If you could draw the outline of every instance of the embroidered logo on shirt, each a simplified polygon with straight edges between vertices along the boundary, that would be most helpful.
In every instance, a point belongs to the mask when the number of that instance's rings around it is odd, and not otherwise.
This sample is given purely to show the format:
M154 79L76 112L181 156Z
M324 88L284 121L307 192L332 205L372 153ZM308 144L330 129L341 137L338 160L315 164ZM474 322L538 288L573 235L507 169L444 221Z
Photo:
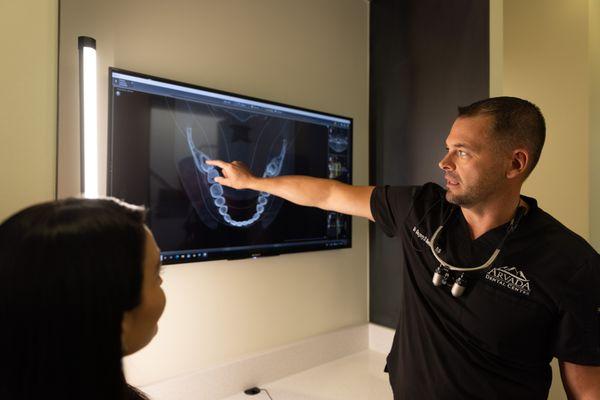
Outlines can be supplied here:
M414 225L412 230L419 239L423 241L428 245L430 246L430 240L427 236L420 232L418 228L415 226ZM441 253L441 249L440 248L436 246L435 249L436 253Z
M530 282L523 273L523 272L514 267L503 266L505 267L494 268L488 271L485 277L488 280L524 295L530 295L531 291Z

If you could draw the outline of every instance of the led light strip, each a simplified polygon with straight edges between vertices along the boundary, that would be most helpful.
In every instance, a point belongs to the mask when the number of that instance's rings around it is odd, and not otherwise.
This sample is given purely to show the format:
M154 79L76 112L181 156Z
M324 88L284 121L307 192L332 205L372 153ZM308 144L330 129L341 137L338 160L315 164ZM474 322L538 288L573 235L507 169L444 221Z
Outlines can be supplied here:
M97 88L96 43L95 39L89 37L81 36L78 39L80 70L80 113L81 167L81 190L85 198L95 198L99 197L98 152L97 109Z

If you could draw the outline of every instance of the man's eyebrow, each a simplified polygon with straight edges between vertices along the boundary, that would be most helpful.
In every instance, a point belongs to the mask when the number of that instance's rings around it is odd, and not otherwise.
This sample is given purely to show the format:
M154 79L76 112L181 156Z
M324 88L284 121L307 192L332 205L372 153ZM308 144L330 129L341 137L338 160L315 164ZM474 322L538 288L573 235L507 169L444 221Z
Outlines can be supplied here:
M462 148L470 150L476 150L476 148L466 143L459 142L452 145L452 147L457 148ZM446 147L448 148L450 147L446 142Z

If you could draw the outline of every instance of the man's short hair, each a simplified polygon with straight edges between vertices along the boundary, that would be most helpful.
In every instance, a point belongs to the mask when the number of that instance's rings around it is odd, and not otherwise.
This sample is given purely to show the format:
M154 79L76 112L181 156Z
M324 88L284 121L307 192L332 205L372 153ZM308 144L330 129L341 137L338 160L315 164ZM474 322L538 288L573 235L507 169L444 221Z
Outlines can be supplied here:
M530 150L531 162L527 175L527 177L538 163L545 140L545 120L539 108L529 101L514 97L503 96L485 99L464 107L458 107L458 117L470 117L484 115L490 115L493 119L490 133L503 145L511 149L522 146Z

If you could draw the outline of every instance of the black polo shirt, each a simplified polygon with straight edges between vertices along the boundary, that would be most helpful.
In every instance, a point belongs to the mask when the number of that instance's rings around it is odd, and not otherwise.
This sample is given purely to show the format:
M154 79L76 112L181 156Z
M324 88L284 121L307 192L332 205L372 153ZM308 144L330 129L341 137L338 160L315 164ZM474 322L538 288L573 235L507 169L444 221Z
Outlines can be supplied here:
M470 284L463 297L453 298L449 287L434 287L431 278L438 264L427 243L437 228L446 220L435 246L443 260L457 267L469 267L481 265L489 258L507 231L508 224L494 228L475 240L471 240L468 226L460 209L445 200L445 190L436 184L430 183L420 187L376 187L371 198L371 210L377 224L389 236L401 241L404 251L402 275L397 288L401 292L400 317L387 364L395 399L513 399L546 399L552 378L549 364L553 356L563 361L589 365L600 365L600 257L589 244L538 207L534 198L522 197L531 206L514 231L507 238L498 257L489 269L469 274Z

